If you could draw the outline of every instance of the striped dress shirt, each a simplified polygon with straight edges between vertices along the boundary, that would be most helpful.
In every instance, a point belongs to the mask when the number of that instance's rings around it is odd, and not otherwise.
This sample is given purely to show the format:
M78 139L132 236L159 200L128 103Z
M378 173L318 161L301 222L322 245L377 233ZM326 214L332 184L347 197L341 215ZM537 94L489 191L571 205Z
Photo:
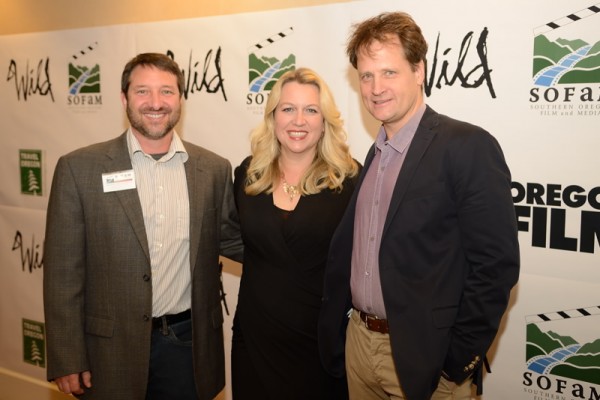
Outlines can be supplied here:
M130 128L127 134L128 147L135 176L136 186L141 203L148 242L151 262L153 299L153 317L182 312L191 307L191 269L189 257L190 207L186 176L184 164L188 159L188 155L179 136L175 132L168 152L157 159L144 152Z

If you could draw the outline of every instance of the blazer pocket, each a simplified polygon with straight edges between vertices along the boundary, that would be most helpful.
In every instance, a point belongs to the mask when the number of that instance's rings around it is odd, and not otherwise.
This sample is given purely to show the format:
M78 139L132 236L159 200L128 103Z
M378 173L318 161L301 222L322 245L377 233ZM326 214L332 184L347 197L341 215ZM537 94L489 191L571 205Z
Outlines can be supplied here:
M448 307L438 308L432 310L432 320L434 327L441 329L449 328L453 326L455 322L458 310L458 306L450 306Z
M114 320L110 319L90 316L86 316L85 321L85 330L87 334L89 334L104 337L112 337L114 332Z

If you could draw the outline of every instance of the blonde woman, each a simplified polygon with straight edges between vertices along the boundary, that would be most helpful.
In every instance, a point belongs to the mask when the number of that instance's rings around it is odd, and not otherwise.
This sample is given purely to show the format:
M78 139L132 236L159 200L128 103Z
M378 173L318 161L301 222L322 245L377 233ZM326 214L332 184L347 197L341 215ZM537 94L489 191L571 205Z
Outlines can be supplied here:
M284 74L273 87L265 108L264 120L251 134L251 154L235 171L234 192L240 218L245 249L243 269L233 331L232 366L233 394L234 400L253 399L344 399L347 395L345 379L334 380L327 375L320 363L317 342L317 326L322 294L323 276L330 241L353 192L360 166L350 155L342 120L330 90L324 81L313 70L302 68Z

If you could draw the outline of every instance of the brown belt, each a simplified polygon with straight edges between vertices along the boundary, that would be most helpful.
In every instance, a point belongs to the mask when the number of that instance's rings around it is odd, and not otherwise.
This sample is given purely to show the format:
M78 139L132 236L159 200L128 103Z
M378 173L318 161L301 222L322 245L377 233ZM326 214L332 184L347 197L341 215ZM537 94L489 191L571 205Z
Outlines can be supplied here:
M360 318L365 324L366 328L369 330L385 334L389 334L389 328L387 319L381 319L376 316L354 309L357 311Z

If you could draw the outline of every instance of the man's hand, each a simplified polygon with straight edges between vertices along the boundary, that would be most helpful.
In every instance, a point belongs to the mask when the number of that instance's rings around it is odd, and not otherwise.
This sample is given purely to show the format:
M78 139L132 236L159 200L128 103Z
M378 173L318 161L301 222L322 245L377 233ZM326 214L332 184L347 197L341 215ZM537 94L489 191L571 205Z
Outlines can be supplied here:
M57 378L55 381L60 391L66 394L75 394L80 395L84 393L84 387L89 388L92 386L91 381L91 371L85 371L78 374L73 374Z

